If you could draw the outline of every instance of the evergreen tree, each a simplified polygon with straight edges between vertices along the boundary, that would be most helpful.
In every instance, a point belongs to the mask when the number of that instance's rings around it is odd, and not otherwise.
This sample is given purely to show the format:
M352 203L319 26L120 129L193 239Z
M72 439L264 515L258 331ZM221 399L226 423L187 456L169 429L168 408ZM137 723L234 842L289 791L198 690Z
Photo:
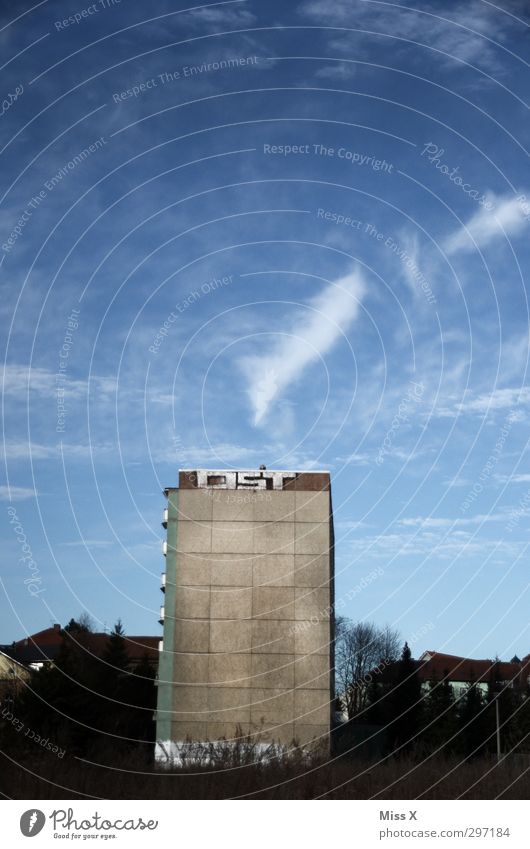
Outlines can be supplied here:
M475 682L471 682L468 686L464 695L460 700L458 713L459 741L459 748L466 757L475 757L484 753L487 735L487 718L485 714L485 699L481 690Z
M151 749L144 743L152 743L155 739L155 730L154 713L156 709L156 689L155 684L156 672L146 655L142 659L128 675L124 683L124 700L128 706L125 711L127 736L138 742L143 748L147 756L151 757Z
M121 621L118 620L109 638L107 647L102 659L99 685L100 723L101 728L116 737L115 745L128 748L138 745L144 745L145 752L151 752L145 743L155 741L154 714L156 707L155 671L146 656L132 669L126 645L125 634Z
M72 618L62 632L63 640L57 656L52 664L34 673L20 705L21 718L27 726L42 736L49 736L53 741L73 754L82 754L98 732L92 729L94 722L92 695L97 678L97 665L89 646L90 634L87 628Z
M101 727L110 733L127 736L125 729L127 725L127 682L130 663L125 640L125 633L121 621L119 619L109 637L105 651L100 662L98 692L101 697L98 701Z
M118 687L118 682L122 679L123 673L128 670L130 663L125 640L125 633L121 621L119 618L109 638L106 650L103 655L103 660L107 667L107 672L105 674L109 680L115 682L115 686Z
M92 633L87 623L72 619L62 631L62 644L53 664L34 673L17 706L17 716L24 724L42 737L49 737L53 743L66 750L67 755L96 756L101 759L106 754L137 746L151 757L151 747L146 743L152 743L155 735L153 718L156 705L155 670L145 656L132 670L129 658L122 623L118 621L107 641L103 657L97 656L101 651L100 638ZM14 743L20 752L25 748L36 753L36 747L18 734Z
M454 738L458 729L458 718L453 690L448 678L447 670L440 682L433 678L429 681L429 691L424 701L422 722L423 728L421 736L422 745L428 752L437 751L441 754L450 754L457 748L457 742Z
M388 725L392 718L392 685L385 680L381 680L374 677L368 686L367 697L367 707L364 714L364 719L367 724L374 725Z
M417 739L420 728L422 709L422 702L421 683L416 669L416 665L412 658L409 646L405 643L398 666L396 682L389 697L389 705L392 718L389 727L390 737L394 748L403 752L410 752L413 748Z

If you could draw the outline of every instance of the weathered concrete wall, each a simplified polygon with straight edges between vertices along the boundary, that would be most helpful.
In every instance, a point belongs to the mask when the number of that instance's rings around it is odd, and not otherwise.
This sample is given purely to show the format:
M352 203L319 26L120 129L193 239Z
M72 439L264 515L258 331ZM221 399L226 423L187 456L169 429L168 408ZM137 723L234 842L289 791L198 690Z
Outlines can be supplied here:
M165 609L165 632L174 636L171 737L172 741L232 739L238 726L244 734L258 734L261 742L275 741L290 744L294 738L303 744L322 739L327 743L330 721L331 654L330 649L330 613L332 602L332 574L329 477L322 475L322 491L249 491L202 488L178 490L176 552L168 551L166 582L175 581L174 611ZM175 619L169 629L168 616Z

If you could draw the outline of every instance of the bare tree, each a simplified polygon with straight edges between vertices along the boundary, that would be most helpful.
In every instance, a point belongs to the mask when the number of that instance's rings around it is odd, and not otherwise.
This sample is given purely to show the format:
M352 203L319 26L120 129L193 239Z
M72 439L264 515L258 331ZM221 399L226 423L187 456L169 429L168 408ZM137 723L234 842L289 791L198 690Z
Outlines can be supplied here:
M355 623L344 617L339 617L336 622L335 653L335 673L337 693L347 711L350 719L365 708L367 703L368 686L375 674L399 656L400 636L398 631L387 626L380 628L373 623L365 622Z
M402 644L400 632L396 629L391 627L387 624L380 630L380 661L384 660L389 662L397 660L401 656Z
M79 616L77 621L80 626L87 631L93 633L95 630L95 624L93 619L87 611L83 611Z

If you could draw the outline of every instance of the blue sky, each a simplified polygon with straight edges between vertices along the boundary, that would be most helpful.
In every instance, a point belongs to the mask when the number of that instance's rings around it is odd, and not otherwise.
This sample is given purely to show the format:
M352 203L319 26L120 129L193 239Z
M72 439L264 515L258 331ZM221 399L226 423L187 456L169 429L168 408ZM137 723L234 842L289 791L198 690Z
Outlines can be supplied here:
M527 269L530 225L528 17L523 3L403 3L306 0L289 4L246 0L198 6L106 2L2 4L0 34L2 75L0 249L1 319L4 332L2 529L3 555L0 642L7 642L87 610L102 629L121 617L128 633L159 633L162 489L176 484L178 467L329 469L333 476L339 613L397 627L418 656L426 648L480 657L528 654L528 554L530 511Z

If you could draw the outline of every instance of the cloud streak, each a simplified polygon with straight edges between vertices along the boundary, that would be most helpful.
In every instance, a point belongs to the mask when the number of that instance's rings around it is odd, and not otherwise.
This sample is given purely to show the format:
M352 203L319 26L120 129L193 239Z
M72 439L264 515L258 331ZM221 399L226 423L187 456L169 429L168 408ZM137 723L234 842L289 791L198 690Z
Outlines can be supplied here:
M411 9L394 4L380 3L353 3L349 0L336 0L331 4L325 0L307 0L297 8L300 15L311 20L337 26L366 28L368 37L377 39L377 33L403 40L403 44L395 43L394 51L403 46L412 50L419 44L432 45L438 52L436 62L441 62L446 69L457 69L461 67L454 59L477 66L491 73L499 74L503 70L502 47L516 28L514 21L500 10L475 0L469 3L443 4L426 3L422 9ZM349 33L343 41L345 49L354 37L356 33Z
M254 427L261 424L274 401L282 395L293 383L299 379L307 368L331 349L338 339L351 325L358 315L360 304L366 289L360 270L356 267L350 273L327 286L324 291L308 304L306 315L293 326L289 333L284 333L273 349L262 356L248 356L239 363L248 382L247 392L252 406Z
M2 485L0 488L0 501L5 501L10 502L26 500L36 497L37 493L34 488L14 486Z
M464 518L426 517L422 517L404 518L397 523L404 527L439 528L450 528L470 526L476 525L480 526L486 523L498 521L506 521L506 514L503 513L491 514L481 514Z
M446 252L450 255L462 252L468 253L478 248L488 247L492 242L502 238L508 238L519 235L525 227L529 226L520 197L507 196L498 196L488 193L487 198L495 206L492 211L482 208L470 218L466 224L452 233L445 241L444 247Z

